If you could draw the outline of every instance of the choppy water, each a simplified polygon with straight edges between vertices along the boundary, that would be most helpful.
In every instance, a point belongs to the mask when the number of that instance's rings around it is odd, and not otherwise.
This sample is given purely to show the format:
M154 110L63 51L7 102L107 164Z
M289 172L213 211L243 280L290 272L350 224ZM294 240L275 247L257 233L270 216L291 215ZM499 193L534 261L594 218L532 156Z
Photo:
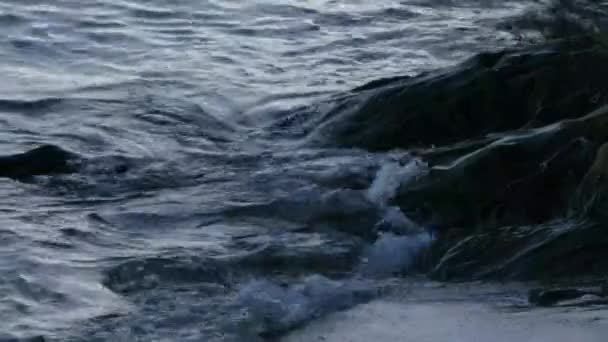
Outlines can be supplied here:
M44 336L48 341L198 341L245 340L277 334L334 310L367 300L376 294L385 276L410 268L417 251L433 238L387 203L399 184L425 171L426 166L400 151L383 154L355 150L306 148L259 133L293 108L381 77L407 75L455 63L477 52L518 43L516 36L499 25L541 3L521 1L441 0L370 1L288 0L237 1L233 0L111 0L75 1L0 0L0 140L3 154L17 153L48 142L83 155L90 160L80 174L37 178L33 185L0 179L0 331L8 337ZM370 236L387 227L408 233L397 236L386 232L374 245Z

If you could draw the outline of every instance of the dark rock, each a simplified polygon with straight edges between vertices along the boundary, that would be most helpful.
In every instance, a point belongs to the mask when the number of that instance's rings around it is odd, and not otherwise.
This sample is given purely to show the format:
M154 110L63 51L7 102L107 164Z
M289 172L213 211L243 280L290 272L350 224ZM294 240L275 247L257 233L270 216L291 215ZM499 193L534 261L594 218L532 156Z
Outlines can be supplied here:
M606 27L606 12L603 6L597 6L600 1L594 0L555 0L543 11L534 10L526 13L522 16L517 16L498 25L501 29L510 30L513 28L520 32L537 31L547 38L560 38L584 34L601 31Z
M374 148L379 146L364 146L367 141L387 141L393 147L408 147L417 143L410 138L424 131L429 140L422 142L421 146L436 142L444 146L416 149L415 153L433 165L430 172L398 192L395 201L408 216L420 222L429 222L435 218L438 238L430 253L431 275L441 280L497 278L516 278L520 279L595 276L608 272L608 231L602 227L608 220L605 196L608 188L608 145L597 148L608 139L608 106L601 106L606 89L594 75L583 86L586 71L576 76L573 70L564 70L564 83L579 84L567 89L546 82L552 67L567 68L563 59L579 63L578 57L595 64L608 57L602 42L588 38L563 42L535 53L508 53L498 56L481 56L466 65L472 69L461 67L453 74L445 74L443 78L428 75L417 79L419 83L393 85L365 98L364 103L346 122L357 129L348 132L359 141L352 145ZM490 74L506 72L497 78L511 84L510 75L525 73L514 78L538 77L535 82L543 89L528 90L512 100L519 103L500 108L500 101L489 95L481 99L480 105L486 114L478 127L471 121L451 131L441 128L443 124L448 125L444 111L424 112L424 116L407 117L410 103L419 104L410 93L418 94L426 79L439 88L425 90L432 94L447 83L451 88L446 97L468 95L483 77L471 70L484 69ZM513 88L486 88L498 98L504 91L507 97L526 84L521 83ZM404 134L397 138L373 136L397 126ZM529 101L540 101L536 112L522 115ZM592 101L576 97L590 89L598 92ZM468 113L478 119L483 111L472 105ZM398 121L404 120L421 131L411 132ZM381 103L391 109L360 109ZM454 74L472 76L465 81L457 82ZM376 117L377 123L366 122L366 116ZM456 100L449 108L463 109ZM600 66L598 74L608 76ZM414 82L412 78L394 82ZM537 64L541 54L545 63ZM338 128L338 141L342 137Z
M295 136L306 137L311 144L361 148L371 150L408 149L431 165L431 171L399 190L391 205L398 205L407 217L418 223L432 222L438 236L426 259L431 264L432 276L443 280L481 278L549 278L605 275L608 271L608 210L606 198L608 186L608 147L597 148L608 140L608 45L602 35L586 35L519 49L481 54L453 68L423 74L416 77L398 77L373 82L314 106L300 110L282 120L272 132L293 132ZM367 217L359 205L356 210L322 213L337 222L346 222L349 217ZM366 215L377 222L377 216L372 212Z
M434 248L434 258L438 261L431 273L435 278L446 280L478 278L555 278L604 275L608 270L608 230L604 229L608 218L606 214L606 192L608 188L604 176L608 149L605 144L598 151L594 161L590 157L591 146L579 137L558 150L551 150L551 158L535 162L533 156L529 154L523 160L540 167L525 170L515 178L504 176L508 166L500 165L500 160L490 158L486 166L464 164L452 182L430 192L428 188L418 193L418 200L427 199L445 217L444 222L449 222L440 233L440 241ZM597 140L605 128L604 121L608 112L605 107L583 118L559 124L561 132L553 137L571 137L576 134ZM515 148L521 143L529 148L538 142L540 137L533 134L522 140L511 140L510 148ZM501 210L501 215L483 216L483 209L486 202ZM451 204L436 201L442 196L429 194L441 193L451 199ZM477 163L485 159L481 157L474 159L463 157L460 162L473 160ZM492 151L492 144L476 153ZM405 191L405 198L411 201L413 193ZM515 163L507 159L501 159L504 164ZM474 172L485 168L486 174ZM549 134L547 128L541 135ZM462 189L455 196L455 189ZM552 141L543 136L545 142ZM461 229L454 228L460 223ZM475 183L481 184L480 189Z
M496 279L549 279L604 275L608 269L608 232L602 224L585 221L566 220L531 226L522 226L504 227L477 234L439 237L444 240L434 247L436 255L441 257L430 273L433 278L441 280Z
M607 210L608 200L608 143L604 143L598 150L593 163L583 178L574 198L573 205L573 209L578 215L582 216L593 217L604 222L608 222L608 214Z
M24 338L8 337L0 336L0 342L44 342L47 340L42 336L38 335L33 337Z
M411 211L424 203L431 208L431 213L440 216L442 227L468 227L469 231L477 229L490 229L506 225L521 224L538 224L554 218L566 215L571 198L592 162L597 139L602 135L608 121L608 107L603 107L582 118L570 120L540 128L522 131L496 138L484 146L463 155L458 154L461 150L457 150L450 163L433 166L427 175L399 192L396 200L401 207L415 216Z
M0 156L0 177L6 177L20 180L39 175L47 175L71 173L75 171L75 167L71 162L78 159L77 155L52 145L44 145L32 150L19 154L4 156Z
M312 271L319 274L349 271L359 256L363 245L362 240L347 234L333 233L315 234L311 232L301 233L285 232L264 237L259 235L241 238L236 241L236 248L248 251L239 255L221 259L229 263L230 267L251 270L271 270L285 274L298 274Z
M303 110L320 112L322 119L311 122L293 121L305 130L312 131L311 140L317 143L379 150L437 145L444 146L471 139L481 138L490 133L542 126L565 119L579 117L591 111L608 100L608 49L599 36L584 36L524 49L481 54L460 65L446 71L442 70L411 78L396 78L385 82L377 81L346 95L332 99L327 103ZM297 113L293 116L306 117L304 113Z
M380 213L376 205L366 197L366 192L361 190L345 189L323 192L318 189L300 189L294 191L288 196L275 199L266 203L235 207L226 211L227 215L237 215L241 217L247 216L254 217L262 215L266 217L272 217L305 224L313 229L322 229L329 226L334 230L343 232L368 239L375 239L376 233L373 228L374 224L380 219Z
M528 299L531 304L542 306L550 306L562 301L567 300L576 299L588 294L595 294L585 290L573 288L557 289L547 289L537 288L529 291L529 295Z

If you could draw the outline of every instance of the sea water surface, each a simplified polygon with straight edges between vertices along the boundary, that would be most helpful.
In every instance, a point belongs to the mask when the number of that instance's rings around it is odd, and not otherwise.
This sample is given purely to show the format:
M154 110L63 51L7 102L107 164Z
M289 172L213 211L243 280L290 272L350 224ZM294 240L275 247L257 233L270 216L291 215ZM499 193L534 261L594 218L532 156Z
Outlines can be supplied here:
M418 252L432 241L431 227L418 227L388 202L398 188L426 171L426 165L403 151L373 153L360 150L304 147L296 141L274 140L263 130L295 108L379 78L406 75L454 64L476 53L521 43L520 32L501 24L528 11L541 10L547 3L534 1L448 0L264 0L248 1L226 0L0 0L0 154L18 153L43 144L54 144L84 156L88 161L77 174L37 178L31 183L0 179L0 339L43 336L46 341L248 341L280 335L324 315L369 300L382 291L388 276L409 269ZM368 236L388 225L408 232L402 235L382 234L376 239Z

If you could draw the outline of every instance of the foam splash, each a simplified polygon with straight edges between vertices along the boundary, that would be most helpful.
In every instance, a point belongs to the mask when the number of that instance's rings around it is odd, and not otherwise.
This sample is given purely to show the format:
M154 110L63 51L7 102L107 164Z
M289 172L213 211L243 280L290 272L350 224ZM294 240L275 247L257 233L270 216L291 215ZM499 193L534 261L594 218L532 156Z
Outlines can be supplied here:
M584 34L591 34L605 32L608 26L608 22L606 19L606 7L602 2L585 0L555 0L553 1L547 1L547 6L534 6L526 12L511 19L500 23L498 27L504 29L513 30L522 39L533 41L548 39L561 38Z
M373 182L367 192L367 198L378 206L381 215L373 230L379 234L379 238L365 251L359 270L362 275L374 277L385 277L410 271L422 251L429 246L432 241L431 235L422 227L408 218L398 206L389 206L389 201L393 199L400 187L406 187L428 171L428 165L419 159L414 158L403 164L397 161L390 161L386 163L379 169Z
M428 170L428 166L418 159L411 159L405 164L393 158L378 170L372 183L367 190L338 189L324 193L318 188L302 190L293 192L287 201L280 201L276 208L284 209L291 217L300 216L307 218L338 213L354 218L368 230L373 227L380 236L364 253L362 262L353 277L337 281L318 275L309 276L294 284L287 285L269 280L253 280L241 287L235 299L238 315L232 320L243 339L250 340L254 337L270 337L279 336L322 316L337 311L346 309L374 298L377 293L377 285L372 285L370 278L378 279L409 271L415 263L422 250L431 243L431 236L425 229L411 220L396 206L389 205L400 187L408 185ZM369 216L371 219L368 223L364 218Z
M237 296L235 303L240 309L240 316L236 320L240 334L245 337L258 336L277 336L304 324L314 319L336 311L347 309L357 304L369 301L376 296L376 288L368 282L359 280L335 281L319 275L312 275L304 279L301 283L289 286L283 286L268 280L253 280L242 287Z
M392 233L386 233L381 235L364 253L360 267L360 272L363 276L378 278L387 277L411 271L423 250L429 247L432 241L432 236L427 232L420 232L412 235L399 236Z
M402 165L397 161L391 161L385 164L379 169L373 182L367 191L367 198L381 208L385 208L390 200L396 195L398 189L409 184L428 171L428 165L419 159L414 158L404 165Z
M400 235L407 235L421 233L425 229L410 219L403 213L399 207L392 206L385 209L383 215L378 223L374 227L375 232L379 233L386 232L391 232Z

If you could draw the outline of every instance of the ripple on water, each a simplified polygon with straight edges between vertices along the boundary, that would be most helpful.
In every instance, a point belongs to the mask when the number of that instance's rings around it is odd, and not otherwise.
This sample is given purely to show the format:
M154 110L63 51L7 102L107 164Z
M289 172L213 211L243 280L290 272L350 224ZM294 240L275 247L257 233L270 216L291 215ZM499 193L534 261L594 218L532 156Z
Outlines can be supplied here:
M14 336L44 335L63 341L132 341L136 340L225 341L226 323L240 323L249 333L273 336L314 318L370 299L376 287L345 276L359 266L361 254L385 273L408 270L412 255L399 252L413 246L415 238L399 236L414 230L405 216L389 210L403 165L381 169L389 157L355 150L310 150L298 148L285 131L296 130L304 137L322 121L321 110L293 110L336 92L345 91L372 79L407 74L458 61L478 51L510 43L501 38L494 25L529 4L505 1L482 9L476 0L465 6L448 2L439 6L436 1L301 1L159 0L31 1L5 0L0 5L0 65L0 128L4 154L20 152L47 142L82 155L80 173L55 177L41 176L26 184L0 179L3 229L0 233L0 290L0 330ZM241 323L240 308L250 313L251 320ZM378 229L391 233L373 244Z

